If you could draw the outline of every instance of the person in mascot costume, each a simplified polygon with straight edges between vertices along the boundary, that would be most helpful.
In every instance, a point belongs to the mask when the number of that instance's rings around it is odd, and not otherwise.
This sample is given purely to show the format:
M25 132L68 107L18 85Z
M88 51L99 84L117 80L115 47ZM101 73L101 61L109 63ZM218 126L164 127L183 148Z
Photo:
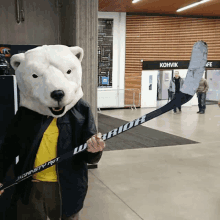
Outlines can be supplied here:
M87 150L83 151L72 158L67 159L55 165L35 174L16 185L12 198L13 204L17 205L17 220L33 219L38 220L45 220L48 218L51 220L75 220L79 219L79 212L83 207L88 187L88 176L87 163L92 164L96 163L100 160L105 144L101 137L101 133L97 133L92 113L89 104L82 99L83 93L81 86L82 72L81 62L83 58L83 49L79 47L69 47L62 45L44 45L28 51L27 52L14 55L11 59L11 64L15 71L17 81L20 92L20 106L9 127L6 135L0 149L0 183L3 183L7 170L14 162L16 157L19 156L19 162L15 165L14 170L15 176L19 176L40 165L64 154L85 143L88 145Z

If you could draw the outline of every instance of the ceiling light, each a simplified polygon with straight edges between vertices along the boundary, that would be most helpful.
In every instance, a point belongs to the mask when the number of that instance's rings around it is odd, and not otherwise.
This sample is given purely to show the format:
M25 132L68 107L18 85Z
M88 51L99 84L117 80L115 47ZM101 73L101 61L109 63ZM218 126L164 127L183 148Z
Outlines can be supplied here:
M210 1L211 0L201 0L199 1L184 7L177 10L176 12L180 12L187 9L194 7L203 3Z
M140 1L141 0L132 0L132 3L136 3Z

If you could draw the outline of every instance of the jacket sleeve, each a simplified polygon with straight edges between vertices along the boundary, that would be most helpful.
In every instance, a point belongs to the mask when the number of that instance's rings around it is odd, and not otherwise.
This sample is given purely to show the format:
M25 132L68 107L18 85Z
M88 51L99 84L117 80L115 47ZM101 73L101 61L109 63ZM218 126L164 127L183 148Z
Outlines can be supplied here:
M184 83L184 79L181 79L181 88L182 88Z
M207 80L205 80L204 83L205 87L204 92L206 93L208 91L209 87Z
M19 124L19 116L20 114L19 109L17 113L14 117L6 130L6 131L3 142L2 143L0 147L0 183L2 183L5 177L7 171L10 166L15 160L16 156L18 156L19 152L18 142L19 138L18 126Z
M86 143L88 139L92 137L93 135L97 133L97 130L95 124L94 118L91 110L89 106L87 106L86 117L86 121L84 125L83 132L83 143ZM86 151L84 151L83 154L84 160L86 163L93 164L98 163L101 158L102 154L102 152L93 153Z

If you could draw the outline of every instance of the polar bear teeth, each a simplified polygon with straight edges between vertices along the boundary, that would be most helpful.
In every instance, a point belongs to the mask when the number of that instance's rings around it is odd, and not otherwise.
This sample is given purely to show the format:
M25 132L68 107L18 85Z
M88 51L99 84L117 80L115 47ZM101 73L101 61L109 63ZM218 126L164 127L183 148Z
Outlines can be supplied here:
M57 109L59 108L53 108L52 107L53 111L57 111L57 112L62 110L64 108Z
M53 114L58 116L59 115L63 114L65 110L65 106L61 108L57 107L53 108L55 107L49 107L50 110Z

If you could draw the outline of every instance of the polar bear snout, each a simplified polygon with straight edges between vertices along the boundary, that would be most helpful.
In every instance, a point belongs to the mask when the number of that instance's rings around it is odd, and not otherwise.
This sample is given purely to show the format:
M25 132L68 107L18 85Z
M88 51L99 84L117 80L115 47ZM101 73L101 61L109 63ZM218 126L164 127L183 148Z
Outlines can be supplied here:
M65 95L64 91L60 90L53 90L55 91L51 92L51 98L52 98L56 101L60 102L63 98Z

